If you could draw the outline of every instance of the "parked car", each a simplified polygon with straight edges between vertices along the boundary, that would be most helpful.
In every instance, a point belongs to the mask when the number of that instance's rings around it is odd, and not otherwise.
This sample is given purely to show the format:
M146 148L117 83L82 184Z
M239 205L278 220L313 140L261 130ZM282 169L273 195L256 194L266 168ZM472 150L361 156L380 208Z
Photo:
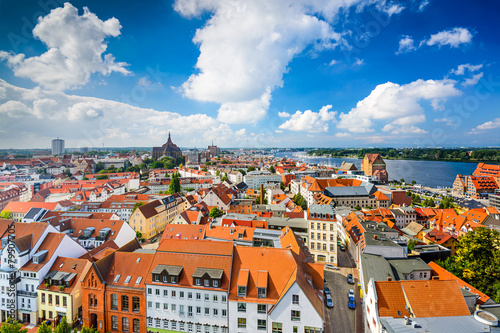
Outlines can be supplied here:
M341 251L345 251L345 246L344 245L340 245L340 249Z
M334 266L332 264L326 263L324 266L325 268L330 269L334 269Z
M155 243L157 241L157 237L153 237L155 238L150 239L150 243Z
M352 274L348 274L347 277L347 282L350 284L354 284L353 274L352 276Z
M348 297L352 297L350 296L354 297L355 296L354 291L353 289L349 289Z
M328 287L324 287L324 294L327 295L331 295L330 289Z
M348 300L348 307L351 309L355 309L356 304L354 296L350 296Z
M326 294L325 297L326 306L329 308L333 308L333 301L331 295L332 294Z

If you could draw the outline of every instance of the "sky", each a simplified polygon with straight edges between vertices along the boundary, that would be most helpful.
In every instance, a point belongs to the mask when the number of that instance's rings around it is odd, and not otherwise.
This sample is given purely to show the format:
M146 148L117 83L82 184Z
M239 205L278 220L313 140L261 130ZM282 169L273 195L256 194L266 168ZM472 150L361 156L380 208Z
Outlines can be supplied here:
M493 147L500 147L500 75L498 57L500 53L499 22L500 3L496 1L434 0L231 0L119 1L73 1L49 0L27 1L0 0L0 148L48 148L55 137L66 139L66 147L149 147L162 145L171 131L172 140L181 147L204 148L212 142L221 147Z

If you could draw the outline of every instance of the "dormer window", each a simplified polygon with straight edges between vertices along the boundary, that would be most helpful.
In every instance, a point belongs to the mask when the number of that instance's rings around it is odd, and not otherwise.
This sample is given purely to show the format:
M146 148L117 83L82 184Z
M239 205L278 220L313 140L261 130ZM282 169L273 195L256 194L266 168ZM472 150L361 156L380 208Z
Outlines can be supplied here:
M198 278L195 279L195 283L197 286L201 285L201 280Z
M258 298L266 298L267 294L267 288L258 288Z
M160 279L159 275L154 275L154 280L155 282L159 282L160 280Z
M171 276L171 283L177 283L177 279L176 276Z

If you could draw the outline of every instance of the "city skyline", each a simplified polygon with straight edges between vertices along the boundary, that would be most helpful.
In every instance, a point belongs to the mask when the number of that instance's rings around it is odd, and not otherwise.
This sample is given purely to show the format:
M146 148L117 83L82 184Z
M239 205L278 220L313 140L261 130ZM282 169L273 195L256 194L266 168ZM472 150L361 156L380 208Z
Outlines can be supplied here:
M498 109L500 81L496 56L500 48L494 33L500 27L493 17L499 6L494 0L478 4L446 1L361 1L284 1L268 2L179 1L154 2L142 7L127 0L118 6L95 1L41 2L28 4L0 1L0 148L46 148L54 137L64 138L67 147L136 146L149 147L164 143L170 130L176 144L182 147L207 146L212 140L219 147L413 147L500 146Z

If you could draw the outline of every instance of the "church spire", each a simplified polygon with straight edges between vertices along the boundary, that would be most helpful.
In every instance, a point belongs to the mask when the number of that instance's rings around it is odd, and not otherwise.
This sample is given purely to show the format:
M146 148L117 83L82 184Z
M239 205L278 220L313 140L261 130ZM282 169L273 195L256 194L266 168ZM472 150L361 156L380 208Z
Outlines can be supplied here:
M172 142L171 139L171 134L169 130L169 133L167 143L171 143Z

